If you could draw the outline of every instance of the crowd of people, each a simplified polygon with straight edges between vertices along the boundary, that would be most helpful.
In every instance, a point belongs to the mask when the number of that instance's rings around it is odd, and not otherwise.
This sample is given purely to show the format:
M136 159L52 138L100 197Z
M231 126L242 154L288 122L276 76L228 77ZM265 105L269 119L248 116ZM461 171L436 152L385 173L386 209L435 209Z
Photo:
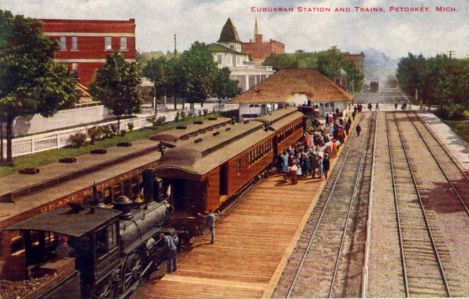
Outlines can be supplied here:
M290 180L292 184L297 184L299 178L306 178L310 176L314 179L317 178L327 178L332 159L336 158L340 147L345 141L346 136L350 134L353 119L355 119L356 115L362 111L361 105L355 105L354 110L351 115L346 116L338 109L333 113L327 113L324 119L324 123L320 123L318 114L311 119L311 125L306 131L302 140L292 145L276 156L276 167L279 172L284 174L286 180ZM356 128L358 136L361 129L359 123Z

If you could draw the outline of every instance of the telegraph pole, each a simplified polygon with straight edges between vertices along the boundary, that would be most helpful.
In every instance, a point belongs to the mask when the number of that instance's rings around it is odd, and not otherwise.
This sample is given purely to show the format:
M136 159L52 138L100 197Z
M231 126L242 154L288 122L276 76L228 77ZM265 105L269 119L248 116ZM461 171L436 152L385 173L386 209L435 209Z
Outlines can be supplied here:
M449 57L451 60L454 56L455 58L455 51L451 50L449 52Z

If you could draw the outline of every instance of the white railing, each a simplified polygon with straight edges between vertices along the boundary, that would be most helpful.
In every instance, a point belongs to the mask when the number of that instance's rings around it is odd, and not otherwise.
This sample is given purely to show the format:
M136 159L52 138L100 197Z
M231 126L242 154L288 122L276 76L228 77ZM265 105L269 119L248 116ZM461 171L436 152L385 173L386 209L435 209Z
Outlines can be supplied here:
M75 134L81 132L86 134L88 129L92 127L102 127L110 125L117 125L117 120L111 120L113 121L103 122L95 125L81 126L76 128L41 134L36 134L31 136L15 138L12 141L12 147L13 157L28 155L40 152L64 147L70 144L70 136ZM146 115L121 120L119 130L128 130L128 124L133 123L133 129L136 130L151 126L153 124L148 120L154 116L151 115ZM187 107L184 110L186 118L190 114L195 115L202 115L205 109L208 113L233 110L237 109L238 105L228 104L222 104L221 106L215 105L211 105L205 108L198 108L191 110ZM175 111L158 113L156 117L164 116L167 123L175 120L177 112ZM4 140L4 147L3 154L6 159L6 140Z

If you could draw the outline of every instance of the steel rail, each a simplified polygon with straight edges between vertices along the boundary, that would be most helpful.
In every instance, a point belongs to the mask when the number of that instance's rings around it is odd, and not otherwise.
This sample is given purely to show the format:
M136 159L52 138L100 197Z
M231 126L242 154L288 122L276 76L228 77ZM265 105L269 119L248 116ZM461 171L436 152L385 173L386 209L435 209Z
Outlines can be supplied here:
M398 199L397 192L395 174L394 167L394 163L393 159L391 142L389 128L389 124L387 119L385 117L385 124L386 132L388 143L388 152L390 161L391 179L394 200L394 204L396 211L396 222L397 224L400 248L401 262L403 273L404 286L406 297L410 297L408 280L403 243L402 231L401 224L400 216Z
M437 158L430 148L430 147L424 137L418 129L414 122L409 118L407 113L407 116L409 120L410 121L420 137L423 141L427 149L430 153L440 170L450 185L454 193L455 193L464 209L467 215L468 217L469 215L469 210L463 198L457 190L457 189L446 173L443 169L440 162L439 162ZM442 148L445 153L446 153L446 149ZM458 169L460 170L459 167L455 164ZM448 154L447 156L451 158Z
M345 166L350 153L352 148L352 144L350 143L349 147L343 160L341 164L330 191L323 208L317 221L311 236L309 240L306 248L301 258L300 263L295 272L294 277L288 288L288 290L285 298L289 298L292 292L298 278L300 271L302 268L306 259L306 257L312 245L314 240L320 224L331 199L342 172ZM363 114L361 114L360 121L364 120L363 119Z
M446 276L444 268L442 264L440 256L433 237L427 217L424 206L418 186L407 152L405 148L404 140L399 129L399 125L396 120L395 113L393 113L393 117L401 143L403 151L412 179L413 184L417 195L427 229L431 243L438 265L441 276L445 286L448 297L452 297L448 282Z
M360 182L364 175L364 170L365 160L367 153L370 141L372 135L375 131L372 126L373 118L377 115L371 111L372 115L369 120L368 131L368 135L363 144L361 153L360 157L359 166L357 170L354 187L348 208L343 230L342 229L341 241L336 256L336 260L332 276L332 280L329 289L328 294L328 298L330 298L332 294L334 287L337 275L340 259L340 255L342 251L345 240L345 236L349 220L349 218L352 208L354 202L360 190Z
M421 121L422 125L424 126L426 130L438 144L444 151L451 160L455 165L467 181L468 179L469 181L469 177L466 173L461 167L459 162L455 159L449 150L435 134L428 126L424 121ZM420 119L421 119L416 112L412 112Z
M367 217L366 228L365 245L365 249L363 265L362 269L361 293L361 297L365 299L366 295L368 286L368 270L369 258L371 242L371 219L372 205L374 189L374 176L376 164L376 149L377 133L376 135L378 120L378 112L376 112L374 131L375 130L373 141L372 164L371 171L370 188L368 196Z

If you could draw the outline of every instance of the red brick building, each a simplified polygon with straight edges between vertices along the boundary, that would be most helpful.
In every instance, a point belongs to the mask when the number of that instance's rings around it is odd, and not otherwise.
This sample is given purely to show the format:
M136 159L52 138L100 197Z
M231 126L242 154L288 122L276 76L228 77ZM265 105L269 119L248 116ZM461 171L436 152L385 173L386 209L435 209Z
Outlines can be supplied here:
M56 51L54 55L56 62L67 64L70 70L75 73L78 78L80 83L87 85L94 81L96 70L104 64L107 55L120 51L128 62L136 62L135 27L136 29L135 19L123 20L80 20L58 19L42 19L43 25L43 30L48 37L59 42L60 50Z
M265 58L274 53L285 53L285 45L278 41L270 39L269 41L265 42L263 40L263 35L259 34L257 18L255 22L254 33L254 40L251 39L249 42L242 42L241 47L242 47L242 51L246 52L250 54L252 60L257 63L262 63L265 59Z

